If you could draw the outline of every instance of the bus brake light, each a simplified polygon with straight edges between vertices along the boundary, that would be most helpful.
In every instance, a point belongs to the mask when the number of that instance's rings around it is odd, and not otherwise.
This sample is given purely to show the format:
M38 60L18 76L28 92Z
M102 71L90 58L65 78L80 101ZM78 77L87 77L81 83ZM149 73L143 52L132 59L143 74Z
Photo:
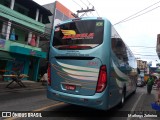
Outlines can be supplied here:
M47 71L48 75L48 84L50 87L51 83L51 65L52 64L48 63L48 67Z
M80 50L87 49L91 49L91 47L89 46L82 46L73 45L69 46L63 46L58 48L61 50L65 49L72 50Z
M103 92L106 86L107 82L107 72L105 64L104 66L103 64L100 68L100 70L98 80L96 91L98 93Z

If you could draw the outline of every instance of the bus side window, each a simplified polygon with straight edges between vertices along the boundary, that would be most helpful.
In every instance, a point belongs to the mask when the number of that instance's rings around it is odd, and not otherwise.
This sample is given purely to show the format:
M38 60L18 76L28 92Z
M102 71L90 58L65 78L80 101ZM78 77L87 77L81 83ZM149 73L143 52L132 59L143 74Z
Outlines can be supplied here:
M123 47L122 41L117 41L116 46L117 47L121 48L122 47Z
M114 53L118 59L118 62L121 67L127 67L129 65L128 61L127 50L125 45L121 38L112 38L112 49Z

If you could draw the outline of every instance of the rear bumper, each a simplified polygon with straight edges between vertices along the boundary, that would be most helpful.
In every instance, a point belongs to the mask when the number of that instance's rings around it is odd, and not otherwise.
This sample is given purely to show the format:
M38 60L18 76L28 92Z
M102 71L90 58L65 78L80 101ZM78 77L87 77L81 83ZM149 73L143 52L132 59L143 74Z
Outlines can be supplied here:
M53 90L53 89L50 88L52 87L48 87L47 92L47 98L58 101L60 101L72 104L83 106L93 108L104 110L107 110L108 109L107 104L107 99L105 98L108 98L104 96L104 93L96 93L95 95L91 96L87 96L77 95L65 93Z

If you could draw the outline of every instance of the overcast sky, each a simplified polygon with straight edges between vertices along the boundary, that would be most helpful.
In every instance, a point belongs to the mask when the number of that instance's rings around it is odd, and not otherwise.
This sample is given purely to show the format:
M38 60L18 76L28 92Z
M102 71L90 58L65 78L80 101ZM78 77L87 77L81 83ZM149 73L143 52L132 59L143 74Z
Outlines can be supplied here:
M138 57L139 57L144 60L151 61L159 60L156 53L156 46L157 36L160 32L160 6L160 1L158 0L57 0L65 6L72 11L76 13L76 11L82 9L80 8L86 9L88 5L90 9L91 7L92 9L92 5L94 6L96 11L91 13L86 14L89 16L100 16L108 18L111 22L113 24L117 23L122 20L148 7L149 7L149 8L142 12L138 14L136 14L140 16L125 22L115 25L115 27L117 31L120 35L124 41L130 48L137 58ZM33 0L41 5L52 3L56 0ZM154 5L151 7L148 6ZM148 12L145 14L142 13Z

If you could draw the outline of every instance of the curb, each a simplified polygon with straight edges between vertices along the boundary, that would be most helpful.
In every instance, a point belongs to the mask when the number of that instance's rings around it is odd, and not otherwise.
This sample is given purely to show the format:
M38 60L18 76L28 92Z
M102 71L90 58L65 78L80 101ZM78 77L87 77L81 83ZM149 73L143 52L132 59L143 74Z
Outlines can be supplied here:
M10 81L6 82L2 81L4 82L0 82L0 93L9 92L23 91L36 90L46 90L47 86L45 85L46 86L42 85L42 83L41 82L37 82L26 80L28 81L24 80L26 81L22 81L23 83L26 87L21 87L16 83L15 82L10 85L9 88L6 88L7 84L11 83L10 82Z

